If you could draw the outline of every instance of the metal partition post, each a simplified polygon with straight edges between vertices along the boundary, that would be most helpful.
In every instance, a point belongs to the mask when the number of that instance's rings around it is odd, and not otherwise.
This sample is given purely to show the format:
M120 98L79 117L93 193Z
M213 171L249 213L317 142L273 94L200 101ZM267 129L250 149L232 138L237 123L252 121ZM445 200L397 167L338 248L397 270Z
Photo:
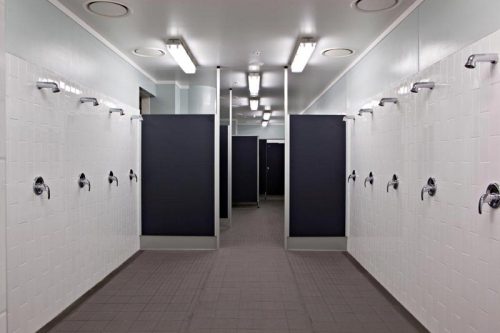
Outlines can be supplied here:
M233 93L232 89L229 89L229 117L228 140L228 213L229 225L232 226L232 141L233 121L232 117L233 101L232 97Z
M220 111L220 66L217 66L216 75L216 111L214 117L214 161L214 212L215 234L217 245L218 250L220 243L220 177Z
M284 224L285 228L284 233L284 244L285 250L288 249L288 244L290 216L289 217L290 207L290 118L288 110L288 67L284 67L284 111L285 133L285 185L284 208Z

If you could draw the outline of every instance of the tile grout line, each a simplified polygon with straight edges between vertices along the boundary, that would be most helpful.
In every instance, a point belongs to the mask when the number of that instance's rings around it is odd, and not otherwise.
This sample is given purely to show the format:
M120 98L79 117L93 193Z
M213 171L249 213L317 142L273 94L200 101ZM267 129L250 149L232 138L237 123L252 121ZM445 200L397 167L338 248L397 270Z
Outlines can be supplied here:
M306 306L306 303L303 294L300 289L296 275L290 260L289 254L287 250L283 249L283 252L284 250L287 261L287 263L292 273L294 282L296 286L300 301L305 313L307 316L311 332L314 333L314 329L312 317L310 316L309 311Z

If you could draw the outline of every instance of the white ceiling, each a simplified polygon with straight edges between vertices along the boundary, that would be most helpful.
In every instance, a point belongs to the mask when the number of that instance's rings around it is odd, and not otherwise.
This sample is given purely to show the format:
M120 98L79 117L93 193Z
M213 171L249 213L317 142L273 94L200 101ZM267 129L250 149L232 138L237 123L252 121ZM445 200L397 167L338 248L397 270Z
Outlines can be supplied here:
M121 18L106 18L89 13L85 8L86 0L56 0L105 38L157 81L178 81L182 84L189 84L191 80L203 81L218 64L222 67L222 89L227 90L232 87L236 104L249 95L246 86L246 73L250 64L260 64L262 76L261 101L265 104L271 104L274 110L283 110L283 66L288 64L298 38L302 36L312 36L318 38L318 46L304 72L300 74L289 74L289 108L291 112L301 112L361 53L416 0L400 0L399 6L387 11L372 13L364 13L351 8L352 0L134 0L116 0L131 8L131 14ZM132 51L139 47L154 47L165 49L164 40L176 37L182 37L190 49L202 70L193 77L184 75L168 54L160 58L145 58L134 55ZM355 49L356 55L345 58L328 58L321 55L322 50L330 47ZM238 113L250 112L248 107L235 107L235 117L240 117ZM223 92L223 109L228 103L227 93ZM389 0L362 0L374 4Z

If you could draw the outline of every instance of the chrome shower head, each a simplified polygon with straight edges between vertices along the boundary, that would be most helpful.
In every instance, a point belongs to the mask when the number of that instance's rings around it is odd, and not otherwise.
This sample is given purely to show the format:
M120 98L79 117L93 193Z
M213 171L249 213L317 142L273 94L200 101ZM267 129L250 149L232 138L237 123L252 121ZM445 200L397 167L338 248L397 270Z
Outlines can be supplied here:
M60 91L58 84L56 82L52 82L38 81L36 84L36 85L39 90L44 89L52 89L52 92L55 93L59 93Z
M363 113L369 113L373 115L373 109L369 108L363 108L365 109L360 109L358 113L358 116L362 116Z
M491 54L474 54L468 57L467 61L465 65L466 68L473 69L476 67L476 63L479 62L489 62L492 64L496 64L498 61L498 54L494 53L489 53Z
M414 93L418 93L420 89L426 88L431 90L434 89L435 85L435 83L433 82L417 82L415 83L414 83L411 89L411 92Z
M390 103L397 104L398 102L398 98L394 98L390 97L392 98L382 98L379 103L378 105L382 107L385 106L385 103Z
M98 102L97 98L91 97L81 97L80 99L80 103L87 103L89 102L93 104L93 106L99 106L99 102Z
M114 113L118 113L122 116L125 115L124 110L120 108L110 108L109 111L110 114Z

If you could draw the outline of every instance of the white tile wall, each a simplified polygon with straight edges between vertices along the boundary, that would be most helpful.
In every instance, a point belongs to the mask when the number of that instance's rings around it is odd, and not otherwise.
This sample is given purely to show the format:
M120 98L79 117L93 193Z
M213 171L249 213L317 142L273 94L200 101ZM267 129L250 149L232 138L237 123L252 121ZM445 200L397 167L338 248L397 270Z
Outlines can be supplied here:
M31 333L40 328L138 250L138 217L139 183L131 182L128 177L129 169L138 170L140 162L140 123L130 121L130 115L139 111L35 65L8 54L7 59L7 185L8 323L8 332ZM51 200L33 195L32 186L34 176L43 176L52 191ZM63 92L54 95L50 90L36 90L35 83L40 77L59 82ZM79 188L76 181L83 171L92 183L91 193ZM78 99L82 96L92 96L102 100L98 108L88 104L79 105ZM126 116L108 115L109 104L124 108ZM119 187L108 184L107 177L111 169L119 179Z
M350 184L350 236L348 244L348 251L431 331L454 333L467 332L488 333L500 331L500 210L492 210L486 204L483 215L478 214L478 201L489 182L500 182L500 65L481 64L474 70L465 69L464 64L470 53L500 52L500 31L450 56L392 88L372 97L374 101L382 97L398 96L401 100L398 106L375 107L374 116L365 115L357 119L351 130L351 166L360 176L354 184ZM422 91L418 94L409 93L410 83L428 78L439 84L434 91ZM437 178L438 190L436 196L420 201L420 190L430 176ZM395 172L400 178L400 189L386 193L386 184ZM363 187L363 181L370 171L374 171L375 181L373 186Z
M5 191L5 179L6 173L5 162L6 152L5 154L6 128L5 95L5 37L4 30L5 22L4 11L5 5L4 0L0 0L0 333L5 333L7 328L6 317L6 219L5 206L6 202Z

